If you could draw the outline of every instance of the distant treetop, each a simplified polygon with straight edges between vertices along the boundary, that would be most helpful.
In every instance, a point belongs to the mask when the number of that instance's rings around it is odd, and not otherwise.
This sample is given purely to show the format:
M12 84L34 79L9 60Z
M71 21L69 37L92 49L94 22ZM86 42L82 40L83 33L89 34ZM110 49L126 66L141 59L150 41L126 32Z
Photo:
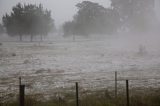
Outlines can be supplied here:
M25 5L27 4L21 5L23 4L19 3L17 5L12 8L12 10L11 14L7 14L3 16L3 23L5 27L8 34L12 36L18 35L20 36L20 40L22 40L22 35L31 35L31 41L33 37L35 35L47 35L50 30L54 27L54 21L51 17L51 11L47 10L48 9L43 9L42 3L37 6L38 5L29 4Z

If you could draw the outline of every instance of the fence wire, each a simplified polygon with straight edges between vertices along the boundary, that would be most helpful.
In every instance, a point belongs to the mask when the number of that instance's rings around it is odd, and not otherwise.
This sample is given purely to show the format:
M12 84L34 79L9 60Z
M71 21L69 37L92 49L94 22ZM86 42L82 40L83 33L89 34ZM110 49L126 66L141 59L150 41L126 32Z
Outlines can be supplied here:
M122 77L123 73L125 73L125 71L123 72L117 72L117 81L116 83L115 77L115 73L111 71L112 79L101 79L97 80L97 79L90 81L74 81L74 80L69 82L67 81L62 82L64 81L58 82L50 81L50 83L43 81L43 77L47 77L48 78L53 76L51 75L42 75L42 80L40 81L35 82L37 81L32 82L32 79L36 79L36 76L22 76L22 82L25 86L25 92L26 106L30 106L32 104L33 106L37 106L46 102L47 100L51 105L53 102L58 106L72 106L72 105L76 106L76 95L75 82L78 82L79 86L78 88L79 98L78 97L80 106L100 106L97 104L101 104L101 106L110 106L106 104L113 104L118 106L122 106L126 105L126 80L130 81L129 82L129 94L130 102L131 106L159 106L158 101L159 100L160 96L160 78L158 77L147 77L143 78L133 77ZM4 79L1 78L0 85L0 106L12 106L13 104L12 105L8 105L9 102L14 101L18 104L19 92L19 78L11 77L5 78L5 80L7 82L7 79L13 78L15 82L12 83L3 83ZM151 99L156 99L153 101ZM30 80L26 79L30 78ZM39 83L42 82L44 83ZM36 86L39 85L41 86Z

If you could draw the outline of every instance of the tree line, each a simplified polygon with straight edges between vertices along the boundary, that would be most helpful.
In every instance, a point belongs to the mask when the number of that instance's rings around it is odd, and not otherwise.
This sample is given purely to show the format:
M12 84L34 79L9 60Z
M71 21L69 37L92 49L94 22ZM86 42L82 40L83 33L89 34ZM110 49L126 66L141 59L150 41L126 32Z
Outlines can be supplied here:
M78 10L76 14L74 15L73 20L64 23L62 27L63 27L64 36L76 35L80 35L87 36L94 34L106 34L110 35L115 34L121 31L136 32L143 32L147 31L151 29L152 25L154 25L156 18L154 11L154 0L111 0L111 6L108 8L106 8L101 5L100 4L89 1L84 1L80 3L76 4L76 6ZM19 35L20 40L22 40L22 36L29 36L31 37L31 41L33 40L33 36L40 35L42 41L42 36L47 35L51 30L55 28L54 20L51 16L51 11L43 8L42 4L37 5L29 4L24 4L18 3L17 5L12 8L12 12L9 14L5 14L2 19L2 24L0 24L0 33L4 32L5 31L11 36L15 36Z
M4 27L6 28L6 32L11 36L15 36L19 35L20 37L20 41L22 41L22 36L26 36L30 35L31 37L31 41L33 40L33 36L38 35L40 35L42 41L42 35L47 35L49 31L54 28L54 21L51 17L51 11L48 10L43 8L42 4L36 5L31 4L23 5L19 3L17 5L12 8L12 11L10 15L7 14L3 16L2 20L3 22Z
M83 1L82 3L78 3L76 6L78 9L78 11L76 15L75 15L73 20L65 23L63 26L64 31L65 35L70 35L74 34L83 35L100 34L110 34L114 33L118 29L120 22L120 20L118 12L113 9L109 8L105 8L97 3L95 3L88 1Z
M139 33L146 32L152 29L152 28L157 22L156 16L154 10L154 0L111 0L111 7L105 9L102 5L98 5L100 4L89 1L84 1L81 3L79 3L75 6L78 8L78 12L75 15L72 21L67 21L69 22L64 23L63 27L65 35L70 35L74 34L79 35L83 35L102 34L110 34L108 35L114 34L120 32L135 32Z

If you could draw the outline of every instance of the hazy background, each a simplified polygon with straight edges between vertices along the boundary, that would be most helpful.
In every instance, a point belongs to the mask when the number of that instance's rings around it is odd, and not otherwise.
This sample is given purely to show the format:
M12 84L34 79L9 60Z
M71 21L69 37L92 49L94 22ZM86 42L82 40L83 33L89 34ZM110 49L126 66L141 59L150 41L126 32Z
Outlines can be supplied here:
M46 8L52 11L52 16L54 20L55 18L55 22L56 26L59 26L64 23L64 22L72 19L74 14L76 14L77 9L76 9L75 5L80 2L86 0L0 0L0 22L2 21L1 18L6 12L9 13L11 11L12 7L16 5L19 2L24 3L28 3L37 4L42 3L44 7L45 8ZM104 6L105 7L109 7L110 5L110 0L87 0L90 1L96 2Z
M47 9L52 11L52 16L55 21L55 23L56 27L62 26L61 25L65 22L71 20L72 20L73 16L77 13L77 7L76 9L75 5L80 2L84 1L86 0L0 0L0 24L2 20L2 16L6 14L4 13L10 13L12 9L12 7L16 5L19 2L24 3L39 4L39 3L43 4L44 8L48 8ZM111 3L110 0L87 0L89 1L96 2L105 7L109 7ZM155 9L157 16L157 17L160 21L160 11L159 13L160 7L160 0L155 0ZM150 34L153 39L155 43L155 40L160 40L159 39L155 39L153 36L153 34ZM151 38L148 39L147 36L146 38L147 34L146 36L145 34L145 39L150 42ZM138 39L140 39L139 36L138 34ZM160 37L157 34L158 38ZM142 38L143 39L144 41L144 38ZM131 34L130 36L132 36ZM158 42L160 41L156 41Z
M144 29L140 27L140 31L138 32L139 25L143 24L144 17L147 17L149 12L145 10L145 15L140 14L140 18L142 18L142 24L139 20L132 15L129 16L136 20L132 21L129 20L127 24L131 21L134 28L129 31L128 32L123 30L118 32L114 34L110 34L106 33L102 36L98 33L91 33L91 36L87 35L82 36L78 36L78 34L73 33L76 28L71 25L71 33L65 38L66 34L61 33L60 29L52 33L49 33L46 38L45 34L43 40L40 39L39 33L34 36L33 42L30 40L35 31L29 30L26 37L24 29L29 29L31 28L26 26L22 28L24 33L23 40L19 39L21 35L16 33L21 31L21 26L17 25L18 31L14 30L16 32L15 36L10 35L6 33L0 35L0 77L5 78L12 77L11 79L4 81L8 84L2 82L5 88L9 86L17 83L15 79L21 76L26 76L25 81L32 81L27 83L33 91L42 92L46 92L46 90L48 95L52 92L54 87L58 90L58 87L62 88L66 85L72 85L68 83L71 82L83 81L87 83L83 85L89 85L90 89L90 83L96 86L92 88L99 87L98 80L104 89L105 84L107 80L112 80L109 78L115 78L108 72L120 71L118 72L124 71L124 73L120 74L122 79L131 78L138 78L142 79L148 77L155 77L160 78L160 35L160 25L158 21L160 21L160 0L155 0L155 5L154 9L156 13L156 17L149 14L149 18L154 20L144 21L145 22L153 22L153 24L144 24L144 26L151 26L151 27ZM41 3L44 7L52 11L52 16L55 21L56 27L60 26L67 21L72 20L73 17L78 11L74 5L85 0L0 0L0 24L2 17L6 12L10 13L12 9L18 2L25 3L37 4ZM109 27L104 27L100 25L100 29L103 28L108 31L107 28L109 29L115 21L113 18L117 16L111 14L111 18L104 17L104 20L109 19ZM88 1L96 2L106 7L110 6L110 0L90 0ZM123 24L126 29L128 26L124 24L127 20L123 16L127 16L131 11L122 14L121 18L118 17L119 20L123 18L124 20L125 20ZM27 24L29 22L34 22L32 21L18 21ZM77 22L87 23L90 18L84 21L86 22L80 21ZM43 26L44 25L39 25L40 21L38 21L35 25ZM82 28L87 29L83 27L88 24L82 24ZM12 24L11 23L12 27L16 27L16 24ZM41 27L37 30L41 32L41 28L47 28ZM136 8L133 12L137 12ZM123 5L122 5L122 7L128 7ZM102 19L101 25L104 21ZM136 83L138 84L142 87L140 83ZM95 30L91 30L89 33ZM147 30L150 28L152 30ZM34 19L37 21L37 18ZM136 28L136 31L133 29ZM147 88L151 86L147 86Z
M64 23L64 22L72 19L74 14L76 14L77 10L75 6L78 3L82 1L86 1L84 0L0 0L0 22L2 21L1 19L3 15L7 12L8 14L11 11L12 7L16 5L19 2L24 3L28 3L37 4L42 3L44 7L52 11L52 16L54 20L55 18L55 22L56 26L59 26ZM105 7L109 7L111 2L109 1L111 0L87 0L90 1L96 2L104 6ZM160 11L159 13L160 7L160 0L155 0L155 10L158 18L160 19Z

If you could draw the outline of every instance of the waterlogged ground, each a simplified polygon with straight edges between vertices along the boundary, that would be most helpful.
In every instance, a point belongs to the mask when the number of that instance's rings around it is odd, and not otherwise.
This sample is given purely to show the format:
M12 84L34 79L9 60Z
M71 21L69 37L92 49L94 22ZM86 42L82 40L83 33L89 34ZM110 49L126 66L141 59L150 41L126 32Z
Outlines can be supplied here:
M59 89L74 86L74 82L78 81L84 88L94 89L97 88L105 87L110 85L114 86L114 82L106 80L114 80L114 72L117 71L118 73L118 79L147 79L141 82L133 81L133 87L139 84L141 86L142 83L144 87L156 86L160 85L159 77L160 79L160 49L153 49L152 46L146 46L146 53L142 54L139 54L139 44L133 44L133 42L116 41L116 40L111 41L107 40L77 40L75 41L61 41L45 42L41 43L37 42L29 43L31 42L1 42L4 44L0 46L0 92L13 91L18 88L18 79L20 75L22 78L22 83L26 84L28 92L35 92L39 93L48 92L53 92L53 89Z

